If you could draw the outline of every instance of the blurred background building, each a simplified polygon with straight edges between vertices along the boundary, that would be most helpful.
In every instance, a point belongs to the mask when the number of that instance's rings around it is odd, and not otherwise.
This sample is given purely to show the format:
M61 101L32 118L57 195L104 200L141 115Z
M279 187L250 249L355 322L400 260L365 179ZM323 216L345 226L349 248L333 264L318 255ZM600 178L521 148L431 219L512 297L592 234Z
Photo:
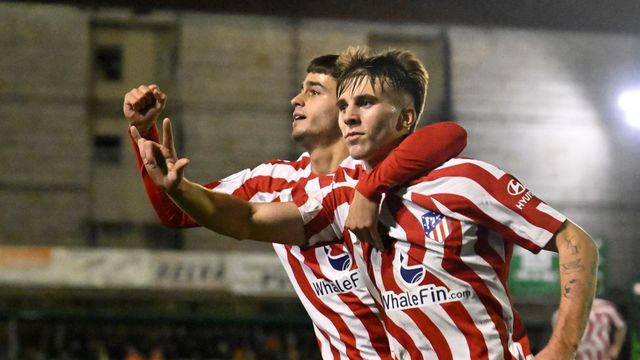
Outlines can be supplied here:
M310 359L317 355L311 327L269 245L235 241L201 229L173 231L160 226L139 181L122 109L123 94L140 84L157 83L170 96L166 112L175 122L180 154L190 158L189 178L206 183L272 158L294 159L302 151L289 139L291 116L290 98L296 93L308 61L319 54L336 53L350 45L366 44L375 48L398 47L413 49L426 64L432 78L424 123L453 119L469 130L469 144L463 155L490 161L515 175L544 200L583 226L602 245L601 293L618 304L634 330L638 327L637 300L630 288L640 280L638 239L640 230L640 130L618 104L621 94L640 89L640 7L635 1L573 3L566 1L354 1L348 2L181 1L77 2L0 2L0 354L0 359L125 357L134 348L145 356L160 348L166 358ZM527 254L515 253L513 282L515 299L527 322L534 347L543 344L556 303L553 255L531 260ZM640 105L632 92L625 109Z

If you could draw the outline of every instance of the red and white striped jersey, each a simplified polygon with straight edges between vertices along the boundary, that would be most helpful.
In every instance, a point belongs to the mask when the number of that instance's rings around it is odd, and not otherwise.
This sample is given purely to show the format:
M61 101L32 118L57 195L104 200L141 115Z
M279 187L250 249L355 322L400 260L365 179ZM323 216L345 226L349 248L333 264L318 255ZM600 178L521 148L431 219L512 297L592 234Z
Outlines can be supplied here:
M576 360L605 360L610 359L608 351L611 344L611 337L613 330L626 327L625 323L620 314L613 303L605 300L596 298L593 303L586 328L576 354Z
M379 311L364 283L363 276L359 271L351 253L343 243L333 243L328 245L303 249L297 246L277 244L272 244L297 294L312 320L323 359L390 359L390 350ZM292 189L294 185L307 192L313 193L324 187L328 187L334 181L332 176L318 177L311 172L310 160L306 152L297 161L276 161L262 164L252 170L248 169L232 175L209 187L213 190L228 193L253 202L292 201ZM357 178L363 170L361 162L348 158L341 163L340 176L345 176L350 179Z
M354 254L361 247L357 241L341 243L333 242L302 250L296 246L273 245L297 293L313 322L323 359L391 359L388 340L386 336L378 305L372 297L364 283L366 275L358 266ZM216 191L232 194L247 201L264 202L300 200L325 189L331 189L331 183L354 182L364 171L361 163L350 158L346 159L334 175L319 177L312 173L309 155L305 153L296 161L272 161L261 165L252 170L245 170L205 186ZM373 178L365 184L375 191L382 191L415 176L416 172L422 174L461 152L466 144L466 130L453 123L444 122L429 125L413 133L380 164L372 173ZM136 158L146 191L162 224L169 227L181 227L198 226L194 221L157 188L149 176L137 150ZM144 137L158 142L159 134L155 126ZM132 137L132 144L137 148Z
M344 227L354 181L333 184L329 190L296 201L305 220L305 230L311 244L344 237L347 243L352 242L358 266L367 269L367 284L384 315L393 355L400 359L528 359L533 357L522 321L513 307L507 285L509 265L514 243L535 252L539 252L554 235L566 218L536 197L512 176L489 164L475 160L455 158L383 200L380 221L389 230L383 234L392 244L391 249L380 253L367 244L360 245Z

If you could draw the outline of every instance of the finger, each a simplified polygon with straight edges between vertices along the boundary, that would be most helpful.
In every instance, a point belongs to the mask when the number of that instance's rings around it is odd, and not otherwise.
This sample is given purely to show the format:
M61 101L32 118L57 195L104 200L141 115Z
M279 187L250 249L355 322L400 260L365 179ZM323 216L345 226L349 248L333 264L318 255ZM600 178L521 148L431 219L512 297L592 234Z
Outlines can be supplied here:
M189 159L184 158L177 160L173 167L171 172L168 176L169 180L173 182L174 181L181 179L184 177L184 171L186 167L189 163Z
M137 128L135 126L131 126L129 129L129 131L133 140L137 143L142 139L142 137L139 132Z
M172 129L172 127L171 122L169 118L165 118L163 121L163 138L162 143L165 148L170 149L175 155L175 150L173 142Z
M145 107L144 100L144 94L139 88L135 88L130 92L131 96L131 102L133 109L137 112L139 112L141 108Z
M180 158L174 165L173 170L178 174L182 175L187 165L189 164L190 160L186 158Z
M378 249L377 245L374 242L369 233L366 229L357 229L359 230L352 229L348 229L363 243L367 243L373 246L377 249Z
M144 161L145 165L152 165L153 168L158 165L158 163L155 154L156 154L155 145L158 145L152 141L148 141L144 139L140 140L141 146L140 145L141 152L141 156Z
M158 89L157 89L155 90L154 91L154 95L157 101L156 102L155 107L160 110L162 110L164 107L166 103L167 95L162 92Z
M145 86L143 92L143 96L141 100L143 104L144 113L145 113L151 108L155 106L156 100L153 91Z
M164 156L161 145L154 142L151 142L152 144L151 148L152 156L154 160L156 165L160 167L162 174L168 174L169 170L167 166L167 160Z

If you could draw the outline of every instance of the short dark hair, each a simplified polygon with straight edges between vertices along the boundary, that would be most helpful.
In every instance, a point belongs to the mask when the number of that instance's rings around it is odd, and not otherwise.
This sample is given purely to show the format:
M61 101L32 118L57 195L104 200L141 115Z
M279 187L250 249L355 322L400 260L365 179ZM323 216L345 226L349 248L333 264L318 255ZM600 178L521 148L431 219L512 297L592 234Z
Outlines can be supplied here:
M413 131L423 110L426 98L428 85L428 73L419 59L410 51L395 49L386 50L375 54L369 47L351 47L340 54L337 62L339 74L337 88L338 95L342 94L347 87L357 87L367 76L372 86L379 84L384 92L385 85L394 90L404 92L411 96L417 115L417 119L410 131Z
M338 55L334 54L328 54L319 56L311 60L306 70L307 73L317 73L330 75L337 79L338 77L338 72L337 63Z

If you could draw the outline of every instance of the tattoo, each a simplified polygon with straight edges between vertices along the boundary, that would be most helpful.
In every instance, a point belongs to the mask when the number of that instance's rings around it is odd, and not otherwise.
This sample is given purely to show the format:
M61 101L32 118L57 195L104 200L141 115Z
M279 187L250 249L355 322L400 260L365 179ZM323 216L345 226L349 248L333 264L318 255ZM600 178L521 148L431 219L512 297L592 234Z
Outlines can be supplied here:
M582 261L581 259L577 259L577 260L572 261L562 264L561 265L562 271L567 274L571 273L584 271L585 267L582 265Z
M576 287L581 287L579 280L575 279L571 279L573 280L569 280L569 282L563 286L563 296L566 298L571 298L575 290Z
M564 239L564 243L565 247L569 250L572 255L576 255L579 251L579 247L573 244L573 236L568 236L568 237Z

